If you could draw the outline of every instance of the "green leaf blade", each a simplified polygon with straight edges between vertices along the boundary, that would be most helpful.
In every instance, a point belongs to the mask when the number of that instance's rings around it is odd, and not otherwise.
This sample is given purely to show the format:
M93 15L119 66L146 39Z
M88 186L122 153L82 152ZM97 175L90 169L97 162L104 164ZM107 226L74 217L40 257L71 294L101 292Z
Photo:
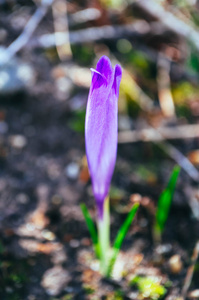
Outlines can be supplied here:
M135 204L134 204L127 216L123 224L120 228L117 236L113 245L113 249L120 249L123 241L132 222L139 206L139 204L137 203Z
M87 208L85 204L80 204L80 207L82 211L83 215L85 219L86 224L90 233L93 244L94 249L96 257L98 258L100 256L98 242L98 237L96 229L93 221Z
M156 214L155 227L157 229L162 233L164 229L166 221L168 218L168 216L170 209L176 185L180 170L180 168L179 166L175 166L170 177L168 184L166 188L161 194L159 198L158 203Z
M115 241L113 245L113 253L111 258L110 261L108 269L108 277L110 277L114 265L116 260L123 241L133 220L138 209L139 205L137 202L136 204L134 204L127 216L124 222L120 228L116 237Z

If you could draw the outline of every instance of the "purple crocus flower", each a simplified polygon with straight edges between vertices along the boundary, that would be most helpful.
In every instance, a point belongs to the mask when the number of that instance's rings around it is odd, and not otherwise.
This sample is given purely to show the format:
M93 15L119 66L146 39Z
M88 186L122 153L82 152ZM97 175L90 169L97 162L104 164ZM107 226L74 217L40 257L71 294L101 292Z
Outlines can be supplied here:
M91 68L92 74L92 80L87 105L85 127L86 152L92 183L93 191L97 204L99 218L103 219L103 207L104 201L108 193L112 176L113 174L116 158L117 151L118 111L118 105L119 87L122 75L122 70L120 66L116 64L115 68L112 68L111 63L108 57L102 56L98 62L95 70Z

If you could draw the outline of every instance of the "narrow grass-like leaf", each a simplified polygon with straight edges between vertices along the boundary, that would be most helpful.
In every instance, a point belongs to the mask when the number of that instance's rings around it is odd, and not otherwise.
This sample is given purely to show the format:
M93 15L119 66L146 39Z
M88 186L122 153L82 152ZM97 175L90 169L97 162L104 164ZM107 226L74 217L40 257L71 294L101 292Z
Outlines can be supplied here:
M168 217L169 212L173 196L178 177L180 171L180 167L179 166L175 166L170 177L168 184L166 188L161 194L159 198L158 203L156 214L155 227L155 231L159 230L160 232L161 235L163 231L165 226L166 221Z
M110 277L114 265L116 260L123 241L133 220L139 206L139 204L137 203L135 204L134 204L127 216L124 222L120 228L116 237L115 241L113 245L113 253L109 263L108 272L107 277Z
M88 229L90 233L93 244L94 249L96 257L99 258L100 255L99 250L98 241L98 237L96 229L93 221L87 208L85 204L80 204L81 209L87 225Z

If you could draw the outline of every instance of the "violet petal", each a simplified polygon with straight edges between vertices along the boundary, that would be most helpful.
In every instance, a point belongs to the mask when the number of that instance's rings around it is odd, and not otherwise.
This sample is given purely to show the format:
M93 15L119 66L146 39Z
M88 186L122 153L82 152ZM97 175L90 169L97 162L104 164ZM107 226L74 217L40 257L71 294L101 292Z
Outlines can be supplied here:
M117 148L118 112L118 101L119 89L122 73L121 67L118 65L113 69L110 61L105 55L97 62L96 71L92 69L92 80L87 104L85 128L86 151L89 168L92 181L93 191L97 204L99 215L101 218L103 215L103 206L104 200L108 193L116 159Z

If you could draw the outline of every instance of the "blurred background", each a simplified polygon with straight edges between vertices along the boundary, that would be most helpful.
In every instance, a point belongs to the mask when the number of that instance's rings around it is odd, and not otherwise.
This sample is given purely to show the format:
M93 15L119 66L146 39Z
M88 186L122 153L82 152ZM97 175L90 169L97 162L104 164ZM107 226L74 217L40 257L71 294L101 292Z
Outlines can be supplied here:
M0 263L0 298L12 300L101 299L146 299L140 288L135 291L125 286L128 279L122 281L121 270L116 272L117 285L101 281L92 252L91 240L78 204L85 202L95 218L95 207L85 154L84 131L85 110L91 79L90 67L94 68L101 55L107 55L114 66L118 62L123 69L119 100L118 156L111 187L112 233L114 237L132 204L138 200L142 205L124 245L120 260L128 275L137 272L159 276L158 284L163 284L166 292L149 295L147 299L158 299L164 294L164 299L170 300L180 297L187 270L199 232L199 85L199 0L93 0L89 1L43 0L0 0ZM165 255L162 262L154 258L155 251L151 231L155 209L159 195L166 185L175 164L181 166L181 171L167 224L162 238L164 247L158 250ZM183 298L198 299L198 273L196 272L191 283L190 293ZM173 269L169 259L177 255L174 265L178 269ZM129 260L134 264L129 266Z

